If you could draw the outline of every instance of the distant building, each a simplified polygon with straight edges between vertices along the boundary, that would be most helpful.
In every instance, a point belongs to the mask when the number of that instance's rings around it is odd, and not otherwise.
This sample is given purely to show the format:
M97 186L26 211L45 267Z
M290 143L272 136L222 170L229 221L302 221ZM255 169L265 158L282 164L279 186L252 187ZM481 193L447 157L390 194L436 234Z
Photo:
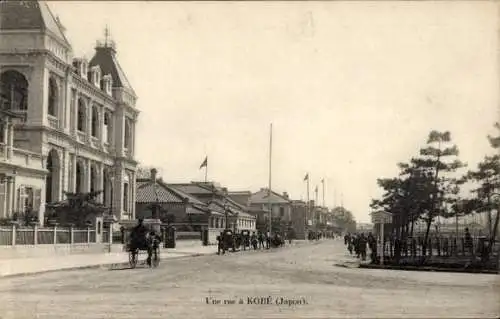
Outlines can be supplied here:
M256 218L249 213L246 206L235 201L228 195L229 193L226 189L215 183L193 182L189 183L168 184L169 186L182 192L191 195L209 207L210 211L217 214L211 222L213 227L216 225L221 226L224 228L228 227L236 231L247 230L252 231L256 229Z
M271 217L274 224L285 225L290 225L292 221L291 208L291 200L286 192L281 195L273 191L270 194L268 188L262 188L257 192L253 193L249 200L249 204L254 213L258 212L257 216L259 225L264 225L268 224L269 216L269 211L271 211Z
M96 45L94 55L90 61L73 57L72 49L59 19L55 19L46 2L34 1L0 1L0 88L1 108L16 114L19 118L14 127L14 134L9 136L9 155L1 165L3 171L8 170L8 186L2 186L8 189L8 205L4 204L3 217L30 206L38 210L39 217L43 217L46 203L64 200L64 192L85 192L102 190L101 199L108 207L112 207L113 213L118 220L134 219L135 209L135 178L137 163L135 159L135 130L139 112L135 106L137 97L118 61L115 43L107 38ZM41 171L46 171L45 184L40 186ZM13 131L4 129L4 134ZM43 160L43 169L38 165ZM14 161L17 168L14 174ZM20 155L24 160L18 161Z
M374 226L374 224L370 223L364 223L358 222L356 225L356 231L359 232L373 232Z

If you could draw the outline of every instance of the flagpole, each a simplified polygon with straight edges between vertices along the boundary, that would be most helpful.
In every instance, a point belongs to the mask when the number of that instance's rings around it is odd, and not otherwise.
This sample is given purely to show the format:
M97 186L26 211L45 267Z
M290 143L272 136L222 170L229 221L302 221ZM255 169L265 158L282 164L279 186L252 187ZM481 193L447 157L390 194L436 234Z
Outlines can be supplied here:
M208 169L208 161L207 159L207 164L205 166L205 183L207 183L207 179Z
M322 188L323 194L323 207L325 207L325 182L323 178L322 182L322 186L323 190Z
M334 191L334 208L337 207L337 193L335 188Z
M309 176L307 172L307 225L311 214L310 209L310 198L309 191L310 187L309 182Z
M319 206L318 201L318 185L316 185L315 192L315 207L313 207L313 215L314 215L313 219L313 223L316 227L317 225L317 209L314 208Z
M269 154L269 193L268 197L269 213L269 232L271 235L272 229L272 209L271 198L272 172L272 122L270 125L270 135Z

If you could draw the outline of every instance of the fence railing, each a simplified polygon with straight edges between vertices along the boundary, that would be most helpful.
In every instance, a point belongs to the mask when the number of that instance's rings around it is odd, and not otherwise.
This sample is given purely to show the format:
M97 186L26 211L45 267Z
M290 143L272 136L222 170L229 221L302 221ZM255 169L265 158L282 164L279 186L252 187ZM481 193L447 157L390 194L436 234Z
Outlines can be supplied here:
M56 227L49 228L33 227L14 227L0 227L0 246L28 245L55 244L69 244L92 243L96 243L97 238L95 229L88 228L86 229L68 228ZM103 232L101 242L108 243L109 236L105 237L107 232Z
M424 257L437 257L441 259L450 259L455 258L480 256L484 255L488 247L489 243L488 239L484 237L471 238L468 242L464 237L435 237L429 238L424 253L424 237L415 237L404 240L391 239L383 241L383 252L384 258L394 258L397 256L404 259L416 259ZM498 254L498 243L494 243L491 252L494 256Z

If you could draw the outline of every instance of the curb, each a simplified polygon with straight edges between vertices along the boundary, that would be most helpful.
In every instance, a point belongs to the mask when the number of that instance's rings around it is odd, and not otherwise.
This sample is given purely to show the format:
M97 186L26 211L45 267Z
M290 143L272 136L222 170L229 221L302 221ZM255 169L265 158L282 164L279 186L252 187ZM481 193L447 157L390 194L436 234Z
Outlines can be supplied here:
M500 271L490 270L477 270L473 269L455 268L448 268L426 267L408 267L396 266L384 265L384 266L365 264L360 264L358 268L373 269L391 270L412 271L436 272L464 273L489 274L498 275Z
M130 262L122 262L118 263L104 263L92 265L79 266L75 266L66 268L45 270L30 272L19 273L3 275L0 275L0 280L8 278L23 277L56 272L61 272L79 270L105 268L110 267L112 268L108 270L112 270L113 266L118 267L128 266ZM213 253L208 254L200 253L193 253L195 254L190 254L179 256L175 256L167 258L166 260L189 258L197 257L206 256L212 255Z

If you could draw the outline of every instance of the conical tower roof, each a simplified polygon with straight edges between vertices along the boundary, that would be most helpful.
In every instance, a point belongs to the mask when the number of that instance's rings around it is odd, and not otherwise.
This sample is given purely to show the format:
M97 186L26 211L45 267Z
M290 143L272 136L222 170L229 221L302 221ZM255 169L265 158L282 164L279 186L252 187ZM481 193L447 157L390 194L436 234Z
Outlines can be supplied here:
M45 1L40 1L30 0L28 1L0 1L0 30L38 30L47 33L56 38L69 49L72 47L64 34L64 28L59 21L53 14Z

